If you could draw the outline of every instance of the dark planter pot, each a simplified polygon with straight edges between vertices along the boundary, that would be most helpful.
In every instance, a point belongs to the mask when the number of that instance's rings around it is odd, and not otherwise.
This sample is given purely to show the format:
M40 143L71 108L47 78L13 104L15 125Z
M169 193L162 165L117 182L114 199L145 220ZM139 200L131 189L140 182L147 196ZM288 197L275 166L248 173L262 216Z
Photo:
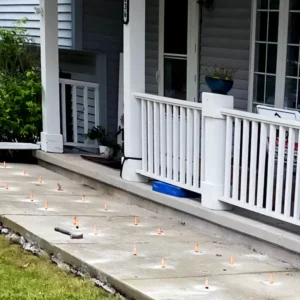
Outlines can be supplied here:
M206 76L205 79L208 86L212 92L213 93L215 93L225 95L231 90L233 85L233 81L218 79L211 77Z

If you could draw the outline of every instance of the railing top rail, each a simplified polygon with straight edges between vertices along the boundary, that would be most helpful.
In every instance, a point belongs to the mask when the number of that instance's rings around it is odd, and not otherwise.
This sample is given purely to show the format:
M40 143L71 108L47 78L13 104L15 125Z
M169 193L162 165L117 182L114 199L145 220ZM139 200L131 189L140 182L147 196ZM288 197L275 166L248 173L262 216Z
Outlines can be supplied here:
M181 100L165 97L148 94L142 93L133 93L134 97L138 99L143 100L172 105L189 108L200 110L202 110L202 105L203 104L194 102Z
M71 85L75 85L81 87L95 88L99 88L99 84L97 83L88 82L75 80L69 79L60 78L59 81L61 83Z
M296 129L300 129L300 121L283 119L276 117L263 116L258 114L242 111L237 110L233 109L221 108L220 112L222 115L239 118L244 119L246 119L250 121L255 121L264 123L277 126L282 126L291 127Z

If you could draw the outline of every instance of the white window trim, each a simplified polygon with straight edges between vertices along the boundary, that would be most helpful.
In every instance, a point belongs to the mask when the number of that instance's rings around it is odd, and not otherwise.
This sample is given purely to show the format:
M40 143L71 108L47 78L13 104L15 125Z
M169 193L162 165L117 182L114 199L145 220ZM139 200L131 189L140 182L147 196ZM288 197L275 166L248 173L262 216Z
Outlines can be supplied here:
M278 35L277 64L276 77L275 100L275 108L283 108L284 106L286 75L287 51L288 34L289 14L289 0L281 0L279 10L279 30Z
M252 0L251 11L251 20L250 41L250 48L249 67L249 71L248 92L248 111L251 112L253 111L253 107L254 87L254 78L255 58L255 51L256 29L257 9L257 0Z
M199 99L199 49L199 35L200 31L199 20L199 16L200 8L198 3L194 0L188 0L188 31L187 66L187 100L190 101L197 102ZM165 7L165 0L160 0L159 3L159 69L157 73L158 91L159 95L162 96L164 95L164 55L165 57L164 48L164 29Z
M280 0L279 15L277 57L275 96L274 107L279 108L283 108L284 106L286 70L287 44L288 30L289 8L289 0ZM257 0L252 0L251 17L251 29L250 46L249 69L248 96L248 111L253 112L254 85L255 57L256 35L257 15Z

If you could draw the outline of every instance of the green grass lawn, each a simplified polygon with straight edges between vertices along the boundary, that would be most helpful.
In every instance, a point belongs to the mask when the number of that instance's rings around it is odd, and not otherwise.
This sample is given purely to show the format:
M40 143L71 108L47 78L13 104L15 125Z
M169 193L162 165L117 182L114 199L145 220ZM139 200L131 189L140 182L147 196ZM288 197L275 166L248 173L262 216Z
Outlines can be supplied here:
M13 245L1 235L0 237L0 299L5 300L9 299L14 300L30 300L49 299L53 300L74 299L95 300L112 299L117 300L118 298L109 295L102 290L94 286L92 281L75 277L58 268L50 262L48 257L37 257L25 252L17 245Z

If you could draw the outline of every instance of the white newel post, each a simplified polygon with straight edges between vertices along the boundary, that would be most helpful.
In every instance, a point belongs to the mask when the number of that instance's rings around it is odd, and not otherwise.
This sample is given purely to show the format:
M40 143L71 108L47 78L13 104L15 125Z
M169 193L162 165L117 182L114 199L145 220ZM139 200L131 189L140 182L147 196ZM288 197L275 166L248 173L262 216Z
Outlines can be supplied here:
M201 202L204 207L216 210L229 210L231 206L220 201L218 199L224 195L225 159L226 135L226 121L220 112L220 108L233 108L233 98L234 97L210 93L203 93L202 96L203 109L202 114L202 136L201 134L202 154L201 165L202 169L201 178L201 185L202 193Z
M142 163L141 159L142 155L141 138L141 104L133 95L134 92L145 93L145 0L132 0L128 1L124 0L124 11L126 11L126 6L129 2L129 14L126 15L128 19L128 24L124 24L124 102L124 152L122 178L129 181L140 182L148 181L145 178L135 173L142 168Z
M60 121L59 74L58 42L58 9L56 0L40 0L40 36L41 58L41 71L43 91L42 96L43 126L43 131L41 134L41 147L43 151L49 152L62 153L63 151L63 139L61 134Z

